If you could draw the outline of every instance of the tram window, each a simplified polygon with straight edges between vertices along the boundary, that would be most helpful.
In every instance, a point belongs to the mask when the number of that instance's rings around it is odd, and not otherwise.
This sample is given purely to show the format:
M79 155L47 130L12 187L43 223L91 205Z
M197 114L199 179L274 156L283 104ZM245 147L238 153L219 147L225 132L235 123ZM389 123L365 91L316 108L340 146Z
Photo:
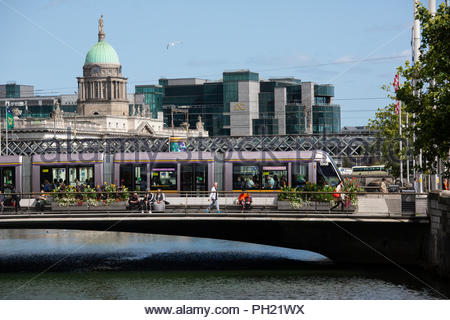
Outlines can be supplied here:
M85 184L87 184L94 180L94 175L93 173L94 171L92 167L80 167L79 170L79 179L80 183Z
M74 166L46 167L42 166L40 171L41 175L40 178L41 184L51 183L55 183L57 184L61 182L75 186L78 180L78 184L88 184L92 186L94 185L94 166Z
M293 163L292 168L292 186L295 187L300 187L300 188L304 187L306 183L309 179L308 178L308 164L297 163Z
M317 184L320 185L324 185L324 184L332 186L336 186L339 182L339 178L331 163L327 163L329 164L325 166L323 166L318 163L317 164Z
M165 168L152 168L151 173L151 185L152 189L159 188L167 190L176 190L177 188L177 176L176 169L173 167L167 167Z
M56 168L52 168L52 177L50 181L56 179L57 179L58 182L61 181L65 183L67 183L66 178L66 168L64 167L58 167Z
M72 167L70 167L69 170L69 184L73 186L75 186L77 182L77 172L76 168Z
M262 189L280 189L287 186L287 166L263 166L262 171Z
M259 166L248 166L235 164L233 167L233 189L241 190L244 189L260 189L260 170Z

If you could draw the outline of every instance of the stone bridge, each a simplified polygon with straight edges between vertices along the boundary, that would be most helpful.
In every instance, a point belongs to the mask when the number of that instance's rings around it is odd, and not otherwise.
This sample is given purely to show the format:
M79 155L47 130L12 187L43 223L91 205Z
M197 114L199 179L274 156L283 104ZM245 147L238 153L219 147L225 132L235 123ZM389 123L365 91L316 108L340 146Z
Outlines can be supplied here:
M11 228L66 229L127 232L186 236L228 240L298 249L308 250L322 254L337 263L350 264L385 264L396 263L406 265L419 265L426 260L429 230L431 225L427 216L407 218L399 216L395 217L368 215L351 215L333 214L333 215L281 213L225 214L178 214L174 213L158 214L88 214L78 213L74 214L16 215L0 216L0 229Z

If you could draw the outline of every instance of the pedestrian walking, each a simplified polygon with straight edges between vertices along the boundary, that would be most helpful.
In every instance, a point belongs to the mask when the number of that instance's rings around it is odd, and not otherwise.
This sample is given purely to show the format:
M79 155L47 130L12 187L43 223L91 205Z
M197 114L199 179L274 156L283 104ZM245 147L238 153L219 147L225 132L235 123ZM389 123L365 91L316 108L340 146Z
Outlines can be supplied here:
M389 193L388 192L386 181L386 178L382 178L382 180L380 186L381 192L385 193Z
M211 192L209 198L211 202L209 206L206 210L207 213L209 213L211 209L215 206L216 206L217 212L220 213L221 213L219 206L218 197L218 192L217 187L218 189L218 183L216 182L214 182L212 189L211 187Z
M332 207L330 208L330 212L332 211L340 205L341 205L341 213L344 209L344 203L345 195L342 191L343 187L343 183L341 180L338 185L337 185L333 194L334 199L335 197L336 204Z

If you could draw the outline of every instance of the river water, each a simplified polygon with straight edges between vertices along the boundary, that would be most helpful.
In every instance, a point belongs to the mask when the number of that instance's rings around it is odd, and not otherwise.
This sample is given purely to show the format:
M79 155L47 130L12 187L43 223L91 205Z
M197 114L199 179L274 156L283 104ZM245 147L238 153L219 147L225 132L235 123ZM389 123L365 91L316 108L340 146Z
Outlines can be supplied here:
M394 266L379 268L360 268L336 266L323 256L311 252L236 242L185 237L111 232L100 232L65 230L1 230L0 235L0 299L440 299L450 296L450 284L418 270L409 270L414 276Z

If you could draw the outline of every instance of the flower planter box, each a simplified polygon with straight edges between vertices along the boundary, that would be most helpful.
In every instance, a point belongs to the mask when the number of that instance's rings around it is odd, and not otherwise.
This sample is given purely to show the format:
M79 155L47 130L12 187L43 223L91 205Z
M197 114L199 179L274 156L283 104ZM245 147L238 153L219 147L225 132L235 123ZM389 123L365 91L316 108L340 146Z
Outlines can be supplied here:
M278 210L283 211L328 211L331 207L329 203L330 202L311 202L307 204L305 204L301 207L299 208L293 208L290 202L291 201L278 201L277 204ZM352 205L344 209L347 212L354 212L356 208ZM339 211L339 208L334 210Z
M85 202L81 205L67 206L59 206L57 202L53 202L51 203L51 207L53 211L126 211L126 207L127 203L126 201L118 201L120 202L115 202L108 205L106 205L102 202L98 202L98 206L88 206Z

